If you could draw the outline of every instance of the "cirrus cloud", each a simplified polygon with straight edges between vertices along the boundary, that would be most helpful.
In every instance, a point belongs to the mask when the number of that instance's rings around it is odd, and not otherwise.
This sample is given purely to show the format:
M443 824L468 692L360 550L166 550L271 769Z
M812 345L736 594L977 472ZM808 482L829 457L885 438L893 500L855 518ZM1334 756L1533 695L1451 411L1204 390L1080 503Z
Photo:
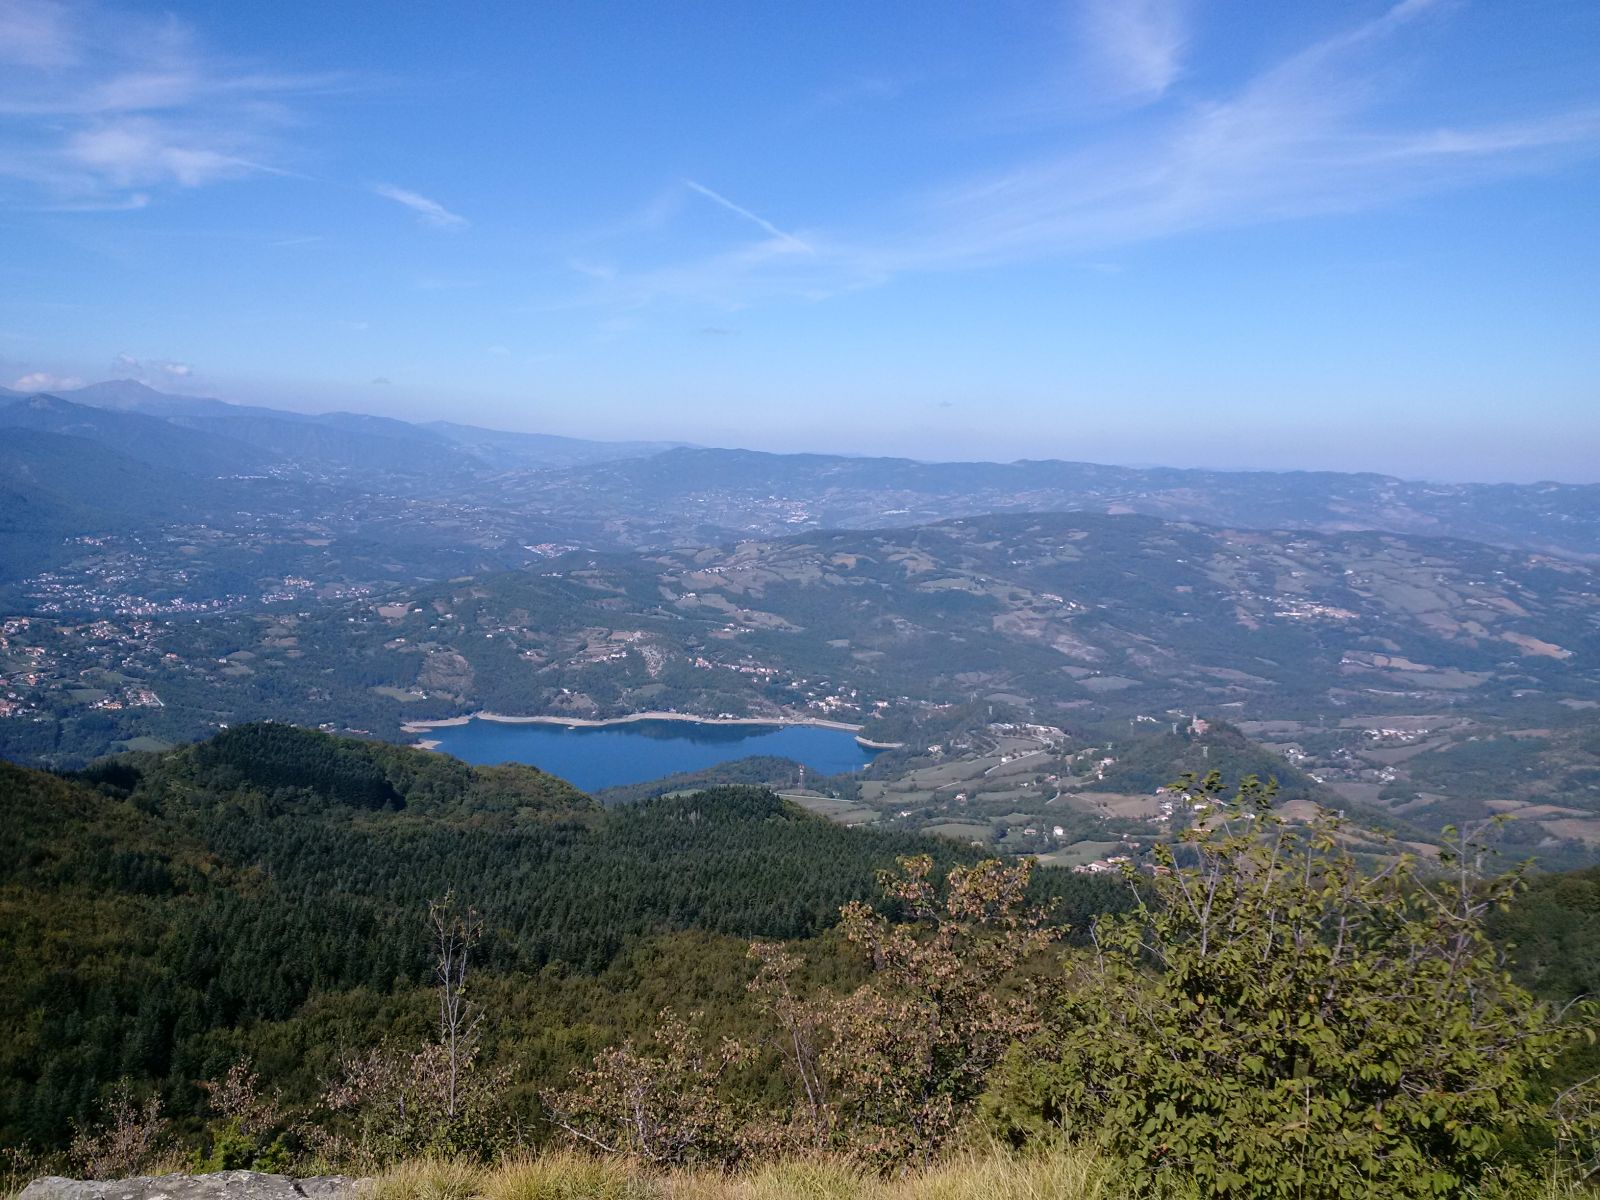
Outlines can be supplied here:
M296 119L289 105L294 98L347 86L342 76L273 74L218 52L179 18L110 7L95 0L3 0L0 4L0 181L14 203L63 211L102 211L144 207L160 189L190 189L253 175L289 173L282 161L293 154L286 135Z
M1405 55L1426 54L1433 16L1447 18L1453 10L1432 0L1400 0L1372 18L1351 24L1227 85L1186 84L1182 98L1167 94L1183 76L1184 9L1173 0L1096 6L1098 50L1142 104L1127 120L1059 135L1059 146L995 169L906 193L868 225L854 229L807 228L803 241L700 184L687 186L758 226L766 237L734 243L697 258L662 256L629 269L609 262L605 276L592 272L580 302L634 306L660 300L693 301L737 308L763 296L818 298L874 286L904 274L949 271L1084 255L1185 235L1329 215L1371 211L1411 199L1569 164L1600 153L1600 92L1591 103L1543 113L1516 112L1498 120L1482 109L1465 118L1421 107L1402 123L1391 104L1404 81L1392 66L1395 38L1410 37Z
M469 223L467 219L445 208L442 204L412 190L385 183L373 184L372 190L378 195L410 209L424 224L441 229L457 229L466 227Z

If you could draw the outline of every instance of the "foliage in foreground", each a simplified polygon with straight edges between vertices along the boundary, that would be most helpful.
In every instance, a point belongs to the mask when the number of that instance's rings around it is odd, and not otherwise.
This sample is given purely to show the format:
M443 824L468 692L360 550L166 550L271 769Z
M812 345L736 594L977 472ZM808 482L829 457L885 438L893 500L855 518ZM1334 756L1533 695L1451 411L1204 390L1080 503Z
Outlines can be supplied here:
M828 941L842 905L874 894L874 870L930 847L940 868L979 857L970 849L901 833L848 829L802 812L763 789L719 788L604 810L563 782L528 767L473 767L442 756L277 725L244 725L180 751L124 756L70 779L0 763L0 1145L65 1149L77 1127L102 1119L111 1087L125 1077L140 1100L157 1094L169 1119L191 1126L207 1114L200 1080L218 1079L243 1058L293 1107L314 1104L343 1060L378 1048L413 1050L433 1022L428 938L421 917L428 900L452 891L486 917L474 984L495 1018L483 1031L482 1061L515 1068L524 1117L535 1118L537 1091L558 1084L603 1046L645 1033L663 1005L702 1009L717 1033L747 1034L747 940ZM1116 881L1042 871L1036 883L1084 912L1126 901ZM857 969L838 961L818 975Z
M844 906L840 930L872 967L867 980L850 993L803 996L795 984L799 958L777 944L755 943L749 953L761 966L749 989L770 1021L769 1032L792 1090L785 1104L766 1109L730 1104L719 1089L723 1077L754 1058L758 1049L726 1038L716 1047L668 1011L655 1036L658 1052L643 1053L630 1043L604 1053L566 1089L546 1096L553 1120L583 1145L656 1163L733 1165L745 1159L800 1153L840 1152L882 1168L932 1160L961 1130L1006 1046L1035 1031L1043 979L1023 972L1030 958L1043 954L1057 934L1027 899L1032 864L994 861L950 869L941 898L928 856L915 856L881 877L886 899L899 915L894 921L860 901Z
M468 1200L503 1176L472 1165L515 1157L555 1135L608 1159L547 1159L524 1168L508 1200L554 1195L896 1195L882 1179L921 1180L927 1195L968 1195L938 1173L988 1125L1023 1156L960 1160L996 1194L1091 1195L1025 1181L1040 1163L1100 1163L1121 1186L1193 1197L1536 1196L1593 1171L1597 1140L1592 1086L1560 1074L1558 1059L1596 1025L1593 1009L1540 1002L1505 974L1485 921L1517 881L1482 882L1469 844L1435 871L1402 854L1364 873L1329 819L1291 828L1271 810L1272 790L1249 779L1231 799L1215 774L1189 788L1193 823L1132 911L1097 918L1089 947L1074 947L1058 917L1033 904L1029 862L953 864L942 881L928 857L910 857L880 876L881 904L845 903L830 947L758 941L726 986L748 994L738 1025L663 1012L655 1033L590 1040L567 1087L529 1090L549 1066L479 1053L497 1024L527 1023L526 994L491 970L467 983L485 926L451 899L429 906L437 1000L436 1034L419 1045L402 1030L374 1050L354 1044L315 1100L287 1103L241 1062L206 1090L210 1119L203 1131L169 1128L146 1091L114 1092L101 1127L80 1126L71 1155L82 1172L120 1175L187 1144L192 1167L364 1171L440 1156L391 1176L398 1197ZM728 791L662 805L656 834L697 828L721 807L746 811L753 798Z
M872 964L868 981L849 995L801 998L786 983L794 963L779 946L753 946L764 967L751 986L771 1015L793 1088L789 1106L761 1111L729 1107L714 1084L748 1052L731 1042L712 1055L687 1025L671 1024L660 1056L613 1050L550 1104L558 1122L583 1144L660 1163L721 1163L798 1153L839 1152L883 1170L930 1163L959 1141L978 1108L989 1128L1018 1146L1098 1145L1134 1179L1165 1181L1201 1197L1531 1194L1557 1173L1583 1179L1594 1167L1593 1088L1582 1084L1552 1099L1542 1086L1560 1054L1595 1030L1594 1008L1547 1006L1511 979L1485 931L1485 914L1508 898L1518 879L1481 880L1468 841L1426 873L1405 853L1367 872L1342 845L1332 816L1295 829L1272 812L1273 789L1251 778L1229 799L1216 773L1189 788L1194 819L1176 856L1170 852L1135 911L1098 918L1090 950L1055 950L1056 931L1027 902L1027 863L952 869L941 900L925 860L909 859L882 881L898 921L857 903L846 908L841 928Z
M1547 1170L1551 1155L1532 1152L1564 1132L1537 1083L1578 1031L1593 1036L1593 1011L1562 1013L1538 1002L1506 974L1484 928L1485 913L1508 898L1515 876L1481 884L1470 859L1480 848L1464 844L1426 876L1407 854L1367 873L1340 847L1338 823L1329 817L1297 831L1271 811L1272 790L1250 778L1231 800L1214 774L1190 793L1203 816L1183 837L1195 865L1179 867L1169 852L1147 905L1096 921L1093 950L1079 956L1047 1015L1043 1033L1010 1053L984 1106L990 1124L1019 1144L1057 1136L1094 1137L1142 1172L1173 1171L1207 1194L1223 1196L1445 1196Z

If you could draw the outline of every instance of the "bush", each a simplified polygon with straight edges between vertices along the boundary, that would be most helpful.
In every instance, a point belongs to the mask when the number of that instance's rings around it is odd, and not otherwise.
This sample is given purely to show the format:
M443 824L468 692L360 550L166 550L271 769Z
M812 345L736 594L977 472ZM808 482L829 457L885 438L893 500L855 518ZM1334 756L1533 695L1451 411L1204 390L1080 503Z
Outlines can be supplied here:
M652 1037L659 1050L651 1054L629 1043L603 1051L588 1069L578 1072L568 1089L548 1091L543 1097L553 1123L579 1145L604 1153L633 1158L653 1166L734 1165L744 1152L747 1111L726 1101L719 1086L732 1069L750 1060L750 1049L727 1037L714 1046L695 1023L696 1013L686 1021L667 1009Z
M860 901L842 909L840 932L872 965L870 980L847 996L804 1005L790 997L786 980L793 967L778 948L757 944L751 951L764 965L752 988L777 1020L790 1072L800 1084L792 1130L812 1129L811 1146L840 1149L883 1167L930 1161L957 1135L1006 1047L1037 1030L1041 977L1023 971L1030 958L1044 955L1060 932L1047 926L1045 913L1027 903L1032 863L992 861L951 869L942 890L933 884L933 861L926 855L899 859L899 871L880 874L880 885L901 919L895 922Z
M1581 1029L1573 1014L1559 1015L1509 980L1484 933L1483 914L1504 899L1514 879L1483 887L1471 870L1478 847L1464 845L1429 874L1404 853L1366 875L1340 843L1338 822L1325 816L1301 832L1271 810L1272 788L1249 778L1230 801L1215 773L1188 790L1197 821L1185 835L1186 868L1164 853L1149 905L1097 921L1093 949L1079 956L1041 1035L1009 1053L983 1104L990 1125L1017 1144L1063 1136L1102 1141L1134 1170L1183 1175L1201 1196L1441 1196L1521 1178L1510 1147L1548 1142L1547 1117L1533 1098L1537 1077Z
M170 1131L159 1097L151 1095L141 1103L136 1101L131 1084L125 1079L112 1088L104 1109L103 1121L91 1128L79 1128L68 1151L69 1159L86 1178L99 1180L120 1178L173 1165L168 1150Z

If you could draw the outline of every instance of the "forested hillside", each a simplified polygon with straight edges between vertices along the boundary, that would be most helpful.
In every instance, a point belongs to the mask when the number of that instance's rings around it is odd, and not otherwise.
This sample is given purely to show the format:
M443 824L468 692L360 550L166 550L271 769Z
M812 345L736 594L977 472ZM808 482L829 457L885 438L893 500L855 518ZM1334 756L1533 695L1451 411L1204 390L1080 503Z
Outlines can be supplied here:
M725 788L605 810L560 780L526 767L470 768L451 758L271 724L242 725L180 752L130 755L66 777L0 764L0 940L7 963L0 990L0 1144L62 1145L76 1122L90 1121L115 1080L157 1091L179 1118L202 1110L197 1081L217 1078L246 1056L293 1102L312 1102L344 1053L426 1028L431 1004L427 904L449 893L484 917L476 992L497 1016L489 1031L489 1058L518 1061L518 1086L529 1099L600 1046L647 1027L662 1004L710 1007L713 1021L736 1024L748 967L740 938L814 939L827 932L845 903L874 894L874 872L907 853L929 850L943 866L975 857L951 843L847 830L807 815L762 790ZM1063 916L1081 926L1086 914L1127 902L1122 884L1045 872L1036 887L1063 900Z

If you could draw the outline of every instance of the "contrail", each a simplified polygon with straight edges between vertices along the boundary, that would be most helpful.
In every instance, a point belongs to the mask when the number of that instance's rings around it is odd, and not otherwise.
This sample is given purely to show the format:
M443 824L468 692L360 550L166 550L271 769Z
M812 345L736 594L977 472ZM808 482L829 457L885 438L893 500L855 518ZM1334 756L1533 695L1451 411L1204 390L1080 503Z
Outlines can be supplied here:
M748 220L776 238L793 244L809 252L814 252L813 248L802 240L780 229L765 219L732 201L710 188L691 179L682 180L686 186L724 208Z

